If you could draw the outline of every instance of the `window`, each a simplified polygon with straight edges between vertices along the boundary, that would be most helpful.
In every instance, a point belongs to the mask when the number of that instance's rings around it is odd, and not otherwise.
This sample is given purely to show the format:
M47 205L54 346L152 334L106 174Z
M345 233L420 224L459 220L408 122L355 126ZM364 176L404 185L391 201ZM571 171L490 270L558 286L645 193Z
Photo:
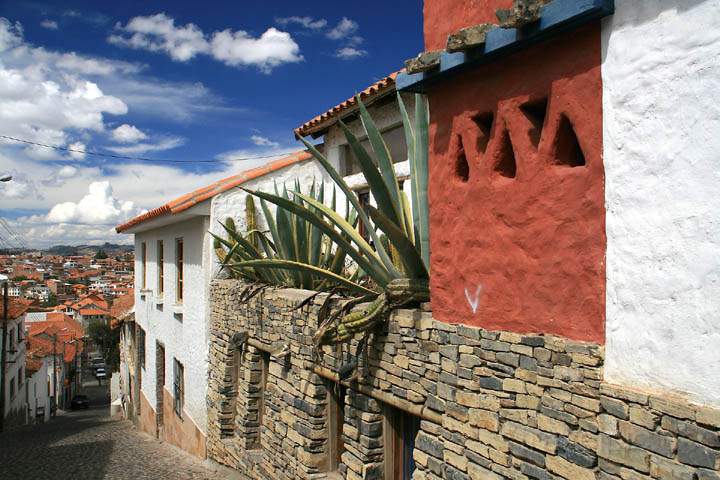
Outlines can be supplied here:
M144 370L145 366L145 330L138 326L138 332L137 339L138 343L137 347L138 361L139 364Z
M18 325L17 330L17 340L18 344L23 342L23 332L24 326L22 322Z
M178 360L174 358L173 368L174 378L173 386L174 402L174 410L177 415L182 417L182 412L184 401L184 367Z
M394 163L402 162L408 160L408 154L405 139L404 130L401 125L382 132L382 136L390 152L391 158ZM349 145L343 145L341 148L341 172L343 176L346 176L362 172L360 165ZM359 142L369 154L374 163L377 163L376 156L368 139L366 138Z
M183 238L176 239L176 257L175 261L177 282L176 283L176 300L179 304L183 302L184 271L184 245L183 240Z
M147 284L146 280L148 279L146 274L147 270L147 254L146 243L142 241L141 248L141 256L142 270L141 289L146 289Z
M8 350L12 353L15 349L15 338L14 333L12 329L8 332Z
M15 389L16 391L15 382L15 377L11 378L9 385L9 391L10 399L13 399L15 396Z
M21 366L18 371L18 387L23 383L24 379L24 370L22 366Z
M164 245L162 240L157 241L157 254L158 282L158 286L157 290L158 292L158 296L162 296L164 293Z
M261 362L260 395L258 409L258 420L261 433L262 432L263 420L265 411L267 384L270 360L270 352L261 351Z
M385 479L390 480L411 480L415 468L413 453L415 440L420 428L420 419L416 416L383 404L384 416L383 431L384 437Z
M333 382L327 381L326 386L328 393L328 461L328 472L338 471L338 467L341 462L341 456L344 451L343 430L346 388L340 384Z

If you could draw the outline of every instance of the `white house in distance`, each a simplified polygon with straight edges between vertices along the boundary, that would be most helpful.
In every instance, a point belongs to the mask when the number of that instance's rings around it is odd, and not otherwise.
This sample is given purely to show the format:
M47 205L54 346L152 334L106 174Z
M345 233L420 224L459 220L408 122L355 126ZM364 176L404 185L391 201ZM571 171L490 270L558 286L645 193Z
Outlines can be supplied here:
M205 444L207 416L206 404L209 313L208 294L210 280L217 269L212 237L208 231L229 216L244 220L244 203L242 209L228 194L240 185L249 188L272 188L273 183L298 178L304 183L323 177L320 167L307 152L302 151L197 190L137 217L117 227L118 233L135 234L135 335L123 335L127 340L134 342L133 348L123 350L136 352L138 359L126 359L121 369L131 370L136 365L138 370L127 375L139 380L139 399L132 398L128 401L136 406L135 414L140 429L202 458L206 456Z

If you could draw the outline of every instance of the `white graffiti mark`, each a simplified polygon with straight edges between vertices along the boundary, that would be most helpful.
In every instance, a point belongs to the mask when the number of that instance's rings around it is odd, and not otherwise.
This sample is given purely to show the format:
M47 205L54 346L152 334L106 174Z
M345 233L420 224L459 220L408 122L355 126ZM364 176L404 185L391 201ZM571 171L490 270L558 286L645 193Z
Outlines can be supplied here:
M480 300L480 296L482 289L482 285L477 285L474 296L471 297L467 287L465 289L465 295L468 302L474 315L476 313L479 306Z

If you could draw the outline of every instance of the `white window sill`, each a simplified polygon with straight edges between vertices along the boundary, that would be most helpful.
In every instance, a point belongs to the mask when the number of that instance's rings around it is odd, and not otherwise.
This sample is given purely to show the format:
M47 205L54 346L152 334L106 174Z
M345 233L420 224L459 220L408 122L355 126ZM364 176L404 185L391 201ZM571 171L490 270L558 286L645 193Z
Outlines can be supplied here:
M182 304L173 304L172 307L173 314L178 315L182 315L183 313L184 305Z
M164 303L164 296L160 295L160 296L155 295L154 300L155 305L163 305Z
M145 297L150 295L154 292L150 289L141 289L140 291L140 295L141 297Z

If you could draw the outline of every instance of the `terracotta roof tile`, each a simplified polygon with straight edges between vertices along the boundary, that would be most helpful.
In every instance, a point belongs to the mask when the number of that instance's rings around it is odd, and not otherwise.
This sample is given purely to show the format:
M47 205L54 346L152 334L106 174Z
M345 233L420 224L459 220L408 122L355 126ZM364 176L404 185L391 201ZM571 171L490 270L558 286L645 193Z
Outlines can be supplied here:
M161 207L156 208L134 218L123 224L116 227L116 232L121 233L141 223L161 216L179 213L215 196L249 181L260 177L294 164L311 159L312 155L306 151L299 151L287 156L241 173L218 181L208 186L203 187L169 202Z
M26 313L30 305L26 302L12 298L8 298L8 319L15 319L21 316ZM0 318L4 318L4 303L0 298Z
M343 102L335 106L298 127L294 131L297 137L303 137L327 127L330 120L334 121L347 111L355 108L357 105L357 98L353 96ZM359 94L362 101L370 98L374 98L382 94L395 90L395 79L402 69L389 75L369 86Z

